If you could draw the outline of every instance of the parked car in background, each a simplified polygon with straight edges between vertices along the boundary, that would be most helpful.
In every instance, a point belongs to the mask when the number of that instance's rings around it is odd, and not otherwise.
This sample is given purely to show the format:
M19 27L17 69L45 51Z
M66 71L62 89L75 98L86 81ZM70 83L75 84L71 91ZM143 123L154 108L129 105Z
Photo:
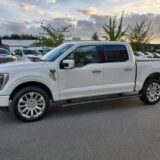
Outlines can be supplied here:
M30 48L39 52L43 55L44 55L53 49L54 48L48 47L32 47Z
M52 50L54 49L50 47L44 47L45 54Z
M145 54L141 52L134 52L134 55L137 59L146 58Z
M2 40L0 38L0 48L7 50L10 52L10 49L8 45L4 44L2 44Z
M160 58L160 54L158 53L153 53L154 58Z
M39 52L33 49L15 49L12 53L12 55L16 56L18 59L28 59L41 58L42 56L43 55Z
M0 63L3 63L12 62L16 60L17 60L17 58L11 55L9 51L5 49L1 48L0 49Z
M10 49L8 45L2 44L0 41L0 48L4 49L10 52Z
M154 58L154 55L152 53L148 52L144 52L144 54L146 57L147 58Z
M45 55L45 53L44 49L38 49L37 51L41 53L43 55Z

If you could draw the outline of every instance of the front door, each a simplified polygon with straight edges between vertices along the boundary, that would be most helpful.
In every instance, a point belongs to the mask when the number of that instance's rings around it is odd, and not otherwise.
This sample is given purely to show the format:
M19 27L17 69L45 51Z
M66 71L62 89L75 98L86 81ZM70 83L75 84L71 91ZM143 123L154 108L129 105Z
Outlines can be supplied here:
M71 59L75 61L75 67L72 69L67 69L61 68L59 65L59 78L60 98L63 99L68 99L84 97L91 96L99 95L103 94L103 65L101 62L101 56L98 52L97 50L97 46L92 45L90 46L86 45L88 46L81 46L77 48L64 58L61 62L65 59Z

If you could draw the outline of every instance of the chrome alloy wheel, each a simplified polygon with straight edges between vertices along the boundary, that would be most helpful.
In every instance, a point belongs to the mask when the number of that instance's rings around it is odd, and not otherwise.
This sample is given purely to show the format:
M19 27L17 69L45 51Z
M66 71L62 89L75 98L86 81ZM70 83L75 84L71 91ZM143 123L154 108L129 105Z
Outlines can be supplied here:
M22 116L28 119L33 118L35 118L39 116L44 113L46 103L45 102L44 97L40 94L36 92L31 92L27 93L21 96L21 97L18 102L18 110L21 115Z
M156 82L152 83L148 86L146 95L148 100L151 102L156 102L160 97L160 84L158 83L154 83Z

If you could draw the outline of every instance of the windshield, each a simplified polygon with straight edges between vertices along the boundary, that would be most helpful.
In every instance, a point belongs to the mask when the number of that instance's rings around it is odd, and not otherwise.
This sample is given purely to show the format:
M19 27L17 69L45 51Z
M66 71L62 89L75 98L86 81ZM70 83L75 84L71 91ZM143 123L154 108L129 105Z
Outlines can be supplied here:
M60 56L68 50L74 45L72 44L63 44L59 46L49 52L41 58L42 60L52 62L50 61L54 61Z
M136 52L134 52L135 57L136 56L138 56L140 55Z
M146 53L142 53L145 55L149 55L149 54L145 52Z
M0 50L0 55L10 55L10 53L8 51L1 49Z
M40 55L40 53L34 50L23 50L23 53L26 55L36 55L36 56Z

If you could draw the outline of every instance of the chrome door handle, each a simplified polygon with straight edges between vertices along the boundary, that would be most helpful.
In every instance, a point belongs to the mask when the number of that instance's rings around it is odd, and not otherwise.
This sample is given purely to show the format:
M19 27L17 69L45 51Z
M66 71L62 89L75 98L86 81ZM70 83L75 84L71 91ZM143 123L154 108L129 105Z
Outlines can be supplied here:
M127 71L132 71L134 69L132 68L128 67L123 70Z
M92 73L101 73L103 71L99 70L93 70Z

